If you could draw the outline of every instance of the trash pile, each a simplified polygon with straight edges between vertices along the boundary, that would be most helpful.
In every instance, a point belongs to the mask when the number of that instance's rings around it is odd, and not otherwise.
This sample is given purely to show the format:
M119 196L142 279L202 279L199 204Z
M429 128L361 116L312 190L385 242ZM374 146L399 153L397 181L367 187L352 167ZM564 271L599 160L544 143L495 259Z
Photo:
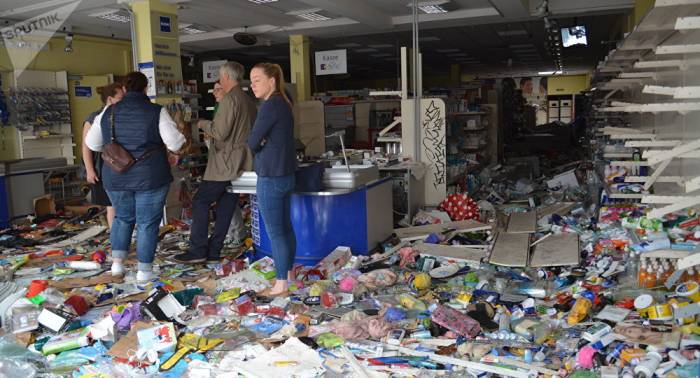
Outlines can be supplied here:
M675 213L660 221L646 218L647 209L638 204L585 205L586 189L571 190L555 185L569 179L563 176L536 195L541 183L520 180L509 184L490 180L478 200L451 196L444 205L451 215L439 210L418 214L419 226L397 229L374 255L357 256L341 245L313 267L294 266L291 296L272 298L258 296L276 275L271 258L257 259L251 244L227 254L219 265L180 265L170 258L187 248L188 226L176 222L163 228L156 263L160 278L144 285L128 274L125 278L111 277L107 229L87 218L75 223L57 221L0 231L0 315L4 334L0 339L0 377L62 376L71 377L486 377L697 377L700 373L700 286L700 254L694 252L700 240L700 213Z

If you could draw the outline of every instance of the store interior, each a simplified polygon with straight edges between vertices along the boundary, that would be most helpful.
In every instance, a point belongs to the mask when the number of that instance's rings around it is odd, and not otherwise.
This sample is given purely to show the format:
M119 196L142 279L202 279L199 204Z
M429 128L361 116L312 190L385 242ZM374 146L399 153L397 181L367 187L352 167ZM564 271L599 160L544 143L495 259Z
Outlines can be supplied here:
M561 377L700 377L700 175L697 115L700 110L700 0L3 0L0 4L0 377ZM281 280L277 237L268 218L258 165L225 180L225 194L234 195L242 218L229 232L216 260L182 262L177 256L193 248L196 212L216 148L202 123L222 123L222 100L215 97L215 85L230 79L229 62L241 63L245 74L235 85L258 111L245 135L259 125L264 102L251 84L251 70L262 62L280 65L293 123L295 182L286 206L296 251L288 275L286 296L266 296ZM102 91L130 81L136 71L148 80L143 98L161 107L185 142L168 156L172 178L162 207L152 276L143 279L136 235L122 260L111 253L115 235L107 207L96 203L96 186L85 163L87 128L97 114L109 114ZM206 208L209 234L216 233L223 196ZM123 260L126 273L115 275L114 264Z

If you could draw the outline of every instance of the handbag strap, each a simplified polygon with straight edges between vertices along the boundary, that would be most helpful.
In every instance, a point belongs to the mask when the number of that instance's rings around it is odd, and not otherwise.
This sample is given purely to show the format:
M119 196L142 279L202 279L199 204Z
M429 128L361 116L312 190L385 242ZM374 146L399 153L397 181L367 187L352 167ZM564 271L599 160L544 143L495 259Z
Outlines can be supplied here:
M116 103L111 106L110 119L110 139L112 143L116 143L115 132L114 120L114 116L116 108Z
M111 106L110 121L110 139L112 143L116 143L114 120L114 115L116 111L116 103ZM134 162L136 162L144 160L156 152L163 149L163 145L158 147L152 148L148 150L143 154L137 158L134 159Z

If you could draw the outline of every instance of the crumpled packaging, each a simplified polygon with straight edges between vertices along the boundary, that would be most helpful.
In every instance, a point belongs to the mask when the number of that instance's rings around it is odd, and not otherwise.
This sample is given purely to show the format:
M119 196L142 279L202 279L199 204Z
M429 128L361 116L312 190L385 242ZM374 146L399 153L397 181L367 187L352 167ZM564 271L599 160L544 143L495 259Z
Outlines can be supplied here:
M358 277L358 281L370 290L374 290L381 287L385 287L393 285L397 279L397 275L392 271L388 269L379 269L363 274Z

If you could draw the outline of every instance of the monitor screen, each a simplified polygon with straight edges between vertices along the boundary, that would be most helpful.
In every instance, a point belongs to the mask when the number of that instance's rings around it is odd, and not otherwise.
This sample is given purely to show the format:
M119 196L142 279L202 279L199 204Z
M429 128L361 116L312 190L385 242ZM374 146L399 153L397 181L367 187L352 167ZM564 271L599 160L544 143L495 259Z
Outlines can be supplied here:
M587 35L587 31L585 26L573 26L575 27L562 28L561 31L563 47L570 47L579 45L584 46L588 45Z

